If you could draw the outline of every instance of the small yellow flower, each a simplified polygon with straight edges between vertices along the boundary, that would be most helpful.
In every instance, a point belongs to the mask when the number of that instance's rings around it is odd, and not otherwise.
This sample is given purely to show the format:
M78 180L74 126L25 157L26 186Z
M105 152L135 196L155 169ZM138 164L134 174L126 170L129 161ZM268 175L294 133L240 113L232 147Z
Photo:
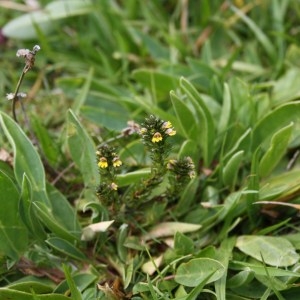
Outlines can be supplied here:
M154 143L162 141L163 138L162 137L160 133L158 132L156 132L153 136L151 141L153 142L151 143Z
M111 189L113 190L117 190L118 189L118 185L116 183L112 182L110 186Z
M166 130L166 134L168 134L170 136L174 136L176 133L176 131L171 128L169 128Z
M147 130L146 128L141 128L139 132L141 133L139 134L144 134L148 131Z
M116 167L118 167L122 165L122 161L118 158L120 157L115 156L117 157L114 157L112 163L113 161L113 166Z
M105 157L101 157L98 163L98 166L101 168L107 168L108 167L108 163L106 158Z
M162 129L168 129L172 127L172 126L171 122L167 121L162 124Z

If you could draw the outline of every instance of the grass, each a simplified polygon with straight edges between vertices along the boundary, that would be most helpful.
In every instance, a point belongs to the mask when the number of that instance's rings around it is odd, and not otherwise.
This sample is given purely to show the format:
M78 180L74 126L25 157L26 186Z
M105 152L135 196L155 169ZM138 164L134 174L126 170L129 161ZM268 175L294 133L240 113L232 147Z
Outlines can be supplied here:
M0 200L0 299L173 299L180 300L205 299L299 299L299 161L299 41L298 21L300 10L297 1L157 1L39 1L42 10L31 12L19 11L15 3L0 3L5 14L0 17L0 24L7 39L1 44L0 91L3 96L0 115L1 133ZM35 55L34 66L23 75L24 58L14 56L19 49L33 49L34 44L42 47ZM16 87L19 92L28 94L22 99L14 94Z

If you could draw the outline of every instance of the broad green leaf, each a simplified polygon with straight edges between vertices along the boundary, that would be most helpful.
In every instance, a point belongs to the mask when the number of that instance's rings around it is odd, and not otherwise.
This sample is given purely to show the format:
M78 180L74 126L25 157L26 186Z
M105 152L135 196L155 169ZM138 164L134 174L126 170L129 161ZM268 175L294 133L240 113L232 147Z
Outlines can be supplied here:
M286 153L288 145L291 135L294 124L292 123L287 126L281 129L274 134L271 140L270 145L270 146L267 151L262 158L259 165L259 173L261 177L265 177L269 175L279 162L284 154Z
M97 104L93 104L87 103L82 107L80 112L83 117L88 120L99 126L107 127L108 129L113 130L120 131L126 127L127 121L130 119L128 111L119 103L104 100L100 98Z
M93 283L98 279L98 276L94 274L84 273L80 273L82 274L72 274L72 278L75 283L76 287L82 292L89 286ZM63 293L61 294L68 292L69 290L68 282L65 280L64 280L55 288L54 292L57 293Z
M52 166L56 166L59 158L60 154L58 143L53 142L53 141L50 136L49 132L46 127L42 124L42 120L36 116L31 116L31 125L33 128L43 153L50 164Z
M45 242L55 250L59 252L65 256L68 256L74 259L81 260L85 260L86 258L86 256L78 249L72 244L70 243L66 240L60 238L55 237L49 238Z
M191 111L191 107L188 106L181 98L176 95L174 91L170 91L170 96L172 103L173 107L180 125L182 125L178 129L178 131L182 133L187 139L196 140L199 136L201 128L199 122L198 118L195 115L196 112Z
M236 182L237 176L239 169L240 165L244 155L244 151L238 151L231 157L223 168L222 171L222 176L224 184L224 185L229 187L230 188L234 187L234 186Z
M99 174L96 159L95 151L96 151L94 143L73 112L70 109L68 112L68 121L67 126L68 142L69 148L72 158L80 170L86 187L96 186L99 181Z
M300 277L300 273L284 269L281 269L277 267L267 267L264 265L258 265L256 264L239 261L233 261L230 263L230 267L235 270L250 270L256 274L259 275L266 275L266 269L268 273L268 274L273 277L295 277L299 278Z
M45 175L43 165L39 156L37 152L31 142L22 130L19 125L12 120L9 116L1 112L0 115L0 122L4 131L4 132L12 146L14 151L14 170L16 178L20 186L22 185L24 172L31 182L32 190L32 196L34 201L38 201L45 204L50 207L51 205L46 193L46 186Z
M194 287L200 284L205 280L207 276L211 276L206 283L210 283L215 281L222 277L225 271L224 266L219 262L215 260L208 258L197 258L193 259L186 263L182 263L178 268L176 272L175 279L176 282L185 286Z
M252 131L251 129L247 129L243 134L242 133L232 147L230 147L230 150L226 152L226 153L223 158L223 160L225 160L229 158L231 156L235 154L233 153L240 152L236 150L242 149L241 150L245 147L243 147L243 143L247 143L248 139L250 142L250 134Z
M140 182L141 179L144 178L148 177L151 173L151 169L149 168L145 168L147 169L142 169L124 174L118 174L117 177L117 183L119 187L127 186L134 183Z
M172 90L176 88L178 84L178 78L167 73L162 73L164 72L148 69L139 69L134 71L132 75L133 75L134 79L141 83L150 90L153 94L157 94L159 95L163 94L167 94Z
M80 237L81 231L81 227L78 220L76 211L75 210L63 194L53 186L49 184L47 184L47 190L48 196L52 206L52 213L61 225L62 223L66 229L71 233L78 236L79 239Z
M215 127L213 119L209 110L199 94L193 85L185 79L181 77L180 84L181 88L188 97L190 103L194 108L197 116L199 116L201 129L199 133L199 137L203 153L204 162L205 166L209 166L213 158L214 153L215 131Z
M19 215L19 210L18 206L20 197L19 192L17 188L10 178L0 171L0 237L0 252L17 261L27 248L28 244L28 232Z
M276 108L268 114L262 119L258 122L253 131L253 141L252 150L256 149L261 143L264 149L266 149L269 142L273 135L278 131L284 127L290 125L293 121L294 125L290 145L294 146L299 145L300 141L299 133L300 123L300 101L296 101L294 102L285 104L280 106Z
M27 280L27 278L26 277L26 281L13 282L6 287L12 290L15 290L28 293L32 293L33 290L35 294L45 294L53 292L53 287L44 283L36 281L31 280Z
M86 14L92 11L92 6L90 1L72 0L65 0L63 1L53 1L47 5L44 9L26 14L14 19L7 24L3 27L3 31L6 36L11 38L27 40L28 39L33 39L37 38L37 33L36 26L45 34L50 32L54 29L53 23L58 20L73 16L79 15Z
M24 292L6 288L0 288L0 299L19 300L45 300L70 300L70 298L60 294L43 294L37 295L30 292L31 293L26 293Z
M278 201L284 201L285 198L290 200L290 196L299 192L300 188L300 169L296 169L291 171L282 173L280 175L269 178L261 183L259 194L259 201L266 200L271 200L275 199Z
M275 82L274 85L272 93L272 104L276 106L277 105L282 104L288 101L291 101L295 99L299 99L300 95L300 91L299 91L298 87L300 84L300 72L298 68L289 68L286 73Z
M180 232L176 232L174 239L174 248L177 254L182 255L186 255L190 254L194 252L194 245L193 240L182 233Z
M75 241L78 241L78 236L73 234L69 232L69 230L64 227L64 225L59 222L58 221L53 214L53 213L45 204L38 202L34 202L33 205L37 215L42 223L52 232L59 237L68 241L72 243Z
M248 270L243 270L238 273L230 278L227 282L227 287L232 288L242 286L251 282L254 278L254 272L250 269L246 269Z
M236 246L244 253L260 261L264 261L268 265L279 267L286 267L294 264L299 261L299 256L296 252L292 244L286 239L281 237L263 236L239 236L237 240Z

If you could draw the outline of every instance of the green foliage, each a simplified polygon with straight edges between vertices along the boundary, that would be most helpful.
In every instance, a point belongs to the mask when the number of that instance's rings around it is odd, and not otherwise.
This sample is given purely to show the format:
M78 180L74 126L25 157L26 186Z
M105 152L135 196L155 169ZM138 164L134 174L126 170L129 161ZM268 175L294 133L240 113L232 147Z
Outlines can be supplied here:
M9 43L3 42L1 54L0 93L13 101L3 101L0 114L1 135L0 164L0 299L174 299L178 300L207 299L298 299L300 278L299 267L299 174L299 76L300 72L298 20L300 11L296 0L248 1L244 0L222 1L114 1L41 1L41 10L23 13L1 7L6 13L0 17L4 35L10 39ZM19 60L14 53L20 46L25 63L22 75ZM37 42L42 50L34 54L29 50ZM23 98L23 90L29 93Z

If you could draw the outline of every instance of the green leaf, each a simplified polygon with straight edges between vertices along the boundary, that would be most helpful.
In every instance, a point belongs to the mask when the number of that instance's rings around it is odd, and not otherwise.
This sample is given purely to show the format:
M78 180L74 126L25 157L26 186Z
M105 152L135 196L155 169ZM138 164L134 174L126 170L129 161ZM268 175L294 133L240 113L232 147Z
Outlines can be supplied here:
M291 135L294 124L292 123L285 127L284 127L275 133L272 137L269 148L262 158L259 165L259 172L260 176L265 177L269 175L279 162L285 153L286 152Z
M272 93L272 103L273 105L277 105L282 104L288 101L291 101L295 99L299 99L300 95L300 90L299 92L298 86L300 86L300 70L297 68L289 68L286 73L275 82L274 85Z
M79 114L80 109L86 100L92 81L94 73L94 69L95 68L91 67L88 74L87 75L86 80L79 94L76 98L72 106L72 110L76 115Z
M218 133L220 134L226 130L229 124L231 114L231 110L232 102L230 90L229 86L225 83L224 85L223 100L222 110L220 115L220 119L218 125Z
M248 27L253 32L257 39L261 44L264 49L269 56L271 60L275 62L277 57L276 52L276 50L273 44L269 39L267 35L263 32L263 30L258 27L256 23L245 14L242 10L238 9L234 6L231 6L231 8Z
M26 14L14 19L7 24L3 27L3 31L4 35L11 38L27 40L28 39L34 39L38 37L37 34L36 25L45 35L53 30L54 21L65 18L78 15L86 14L92 11L92 6L90 1L72 0L65 0L63 1L53 1L47 5L44 9Z
M207 258L197 258L193 259L186 263L182 263L178 268L176 272L175 279L176 282L185 286L191 287L195 287L200 284L205 280L208 275L211 275L207 282L208 283L214 282L223 276L225 269L223 265L219 262L215 260Z
M300 113L300 101L296 101L294 102L285 104L278 107L272 111L257 123L253 131L253 142L252 149L255 149L261 144L264 149L266 149L273 135L278 131L284 127L289 126L293 121L294 125L290 146L294 146L299 145L300 141L299 133L300 121L299 117Z
M174 242L174 248L177 254L182 255L186 255L190 254L194 252L194 245L193 240L182 233L180 232L176 232Z
M72 234L62 225L64 224L60 224L53 214L53 213L45 204L38 202L34 202L33 205L37 212L37 215L42 223L55 234L59 237L63 238L72 243L79 240L78 236Z
M178 84L178 80L177 77L170 75L170 74L159 71L147 69L138 69L140 70L135 70L132 74L134 79L141 83L151 91L155 94L161 95L162 94L168 94L171 90L175 89Z
M0 193L1 197L0 206L0 252L17 261L27 248L28 244L28 232L21 219L20 218L18 209L19 199L20 195L18 190L15 185L10 178L0 171Z
M181 77L180 84L181 88L186 94L190 100L190 104L194 107L196 115L199 116L200 123L201 129L199 133L199 137L198 139L201 144L205 166L209 166L213 158L214 152L215 132L215 128L213 119L211 114L206 105L193 85L185 79Z
M75 115L70 109L68 112L68 121L67 125L68 141L69 148L72 158L80 170L86 187L93 187L97 185L99 181L99 174L96 159L95 150L95 146L92 140Z
M56 166L57 164L60 153L58 145L58 143L54 143L50 136L49 132L46 127L42 124L42 120L36 116L31 116L31 124L38 139L39 144L46 158L52 166Z
M82 292L84 291L96 281L97 281L98 277L97 275L86 273L83 273L79 274L72 274L72 278L75 283L76 287ZM58 293L62 293L62 294L67 292L70 290L68 284L67 280L64 280L58 285L54 291L54 292ZM86 299L88 300L90 298Z
M60 294L42 294L37 296L37 295L31 293L27 293L6 288L0 288L0 297L1 299L18 300L44 300L70 300L70 298Z
M129 227L127 224L123 224L119 227L118 231L117 242L117 250L119 258L124 262L128 261L127 260L128 250L128 248L124 245L128 235Z
M77 217L77 214L74 208L69 202L67 198L58 190L53 186L49 184L47 184L47 191L50 201L52 205L52 213L55 217L55 218L59 223L64 225L64 226L70 233L76 235L79 239L80 237L81 231L81 227Z
M71 272L71 268L69 266L63 265L64 273L65 273L67 282L70 289L70 290L72 297L73 300L83 300L80 292L76 285L76 284L73 278L72 277Z
M20 291L28 293L32 293L33 290L35 294L45 294L50 293L53 291L53 287L51 287L51 286L41 282L30 280L29 281L26 277L26 281L16 282L15 284L15 282L8 285L7 288L14 290Z
M49 237L46 241L47 244L57 251L66 256L68 256L74 259L81 260L85 260L86 258L86 256L72 244L65 240L60 238L54 237L50 238Z
M23 174L25 173L31 183L32 189L32 196L34 201L38 201L45 204L50 207L51 205L46 193L46 186L45 175L43 165L39 156L31 142L22 130L18 124L13 121L10 117L5 114L1 112L0 115L0 122L3 128L4 132L12 146L14 151L14 170L16 178L21 187L23 180Z
M117 183L119 187L127 186L141 181L142 178L146 178L147 177L151 174L151 169L149 168L145 168L147 169L142 169L124 174L118 174L117 177Z
M224 185L230 187L228 188L233 188L236 182L237 176L239 169L239 167L240 165L244 155L244 151L238 151L230 158L222 170L222 176L224 184Z
M268 265L280 267L286 267L294 264L298 262L299 256L296 252L292 244L286 239L281 237L263 236L239 236L237 240L236 246L244 253L260 261L264 261Z
M266 275L266 269L270 276L275 277L295 277L299 278L300 277L300 273L283 269L278 268L277 266L275 267L267 267L264 265L259 265L251 263L244 262L238 261L234 261L230 263L230 267L235 270L250 270L256 274L257 275Z
M21 191L21 195L19 205L19 210L20 216L25 225L32 235L41 240L43 240L46 238L46 234L32 204L33 202L32 193L32 189L31 184L28 177L24 174Z
M195 115L193 115L197 112L192 112L190 107L181 98L176 95L174 91L170 91L170 95L173 107L180 125L180 128L176 129L181 133L182 133L184 137L188 138L186 139L196 140L200 133L201 128Z

